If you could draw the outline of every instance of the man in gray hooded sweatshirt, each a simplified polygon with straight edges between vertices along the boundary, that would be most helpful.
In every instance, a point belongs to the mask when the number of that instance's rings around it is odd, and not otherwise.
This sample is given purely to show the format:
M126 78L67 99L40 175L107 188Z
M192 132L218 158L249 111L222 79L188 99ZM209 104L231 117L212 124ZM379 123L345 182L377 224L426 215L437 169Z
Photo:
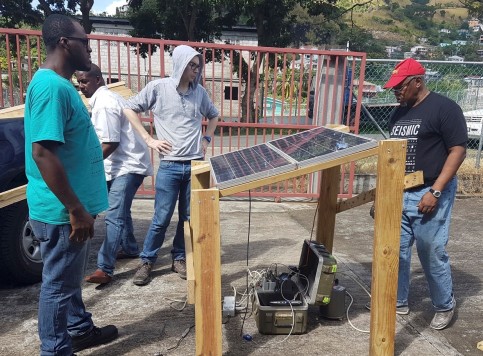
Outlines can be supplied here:
M135 129L148 145L159 153L160 163L156 176L154 216L144 241L143 251L140 255L141 265L135 274L133 284L144 285L149 282L149 276L163 242L178 199L178 207L179 219L171 252L173 261L171 269L179 274L181 278L186 278L186 270L184 236L184 221L189 220L190 200L191 161L203 159L213 136L218 120L218 111L214 106L206 91L200 84L203 67L202 55L189 46L181 45L174 49L172 57L173 61L173 72L171 76L149 82L137 95L130 99L124 112ZM144 128L137 114L148 110L153 110L157 139L152 138ZM202 132L202 117L208 118L208 123L204 136Z

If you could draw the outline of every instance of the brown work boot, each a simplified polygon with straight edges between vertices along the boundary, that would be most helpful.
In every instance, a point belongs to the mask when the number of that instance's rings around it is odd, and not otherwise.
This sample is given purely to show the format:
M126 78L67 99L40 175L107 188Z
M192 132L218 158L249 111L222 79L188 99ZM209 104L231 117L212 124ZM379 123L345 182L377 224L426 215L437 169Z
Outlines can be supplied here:
M148 284L149 280L149 276L152 269L152 263L148 262L143 262L142 264L136 272L133 278L133 283L140 286Z
M100 269L97 269L95 272L90 275L85 277L85 281L89 283L103 284L107 284L108 283L112 280L112 277Z
M171 271L178 273L180 278L185 279L187 278L186 260L184 259L181 259L177 260L173 260Z

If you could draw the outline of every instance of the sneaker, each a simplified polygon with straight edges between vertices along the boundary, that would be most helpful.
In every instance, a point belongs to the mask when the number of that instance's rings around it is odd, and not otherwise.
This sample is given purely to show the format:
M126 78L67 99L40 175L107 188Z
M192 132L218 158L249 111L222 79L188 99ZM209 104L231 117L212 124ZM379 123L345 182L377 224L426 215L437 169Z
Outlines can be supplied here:
M186 260L184 259L178 259L180 260L175 260L173 261L171 270L174 272L178 273L180 278L184 279L188 278L186 277L187 273L186 264Z
M396 309L396 314L401 315L408 315L409 313L409 307L407 306L397 306ZM367 302L365 306L366 309L371 310L371 302Z
M431 322L430 327L436 330L441 330L445 328L449 325L452 320L454 313L456 305L456 302L453 296L453 307L451 310L439 312L436 312Z
M97 269L95 272L88 276L86 276L84 280L89 283L104 284L105 284L109 283L112 279L112 277L100 269Z
M146 285L149 281L149 276L152 269L152 263L148 262L143 262L142 264L136 272L133 278L133 283L140 286L142 285Z
M108 325L101 328L95 326L88 332L83 335L75 337L72 337L72 352L78 352L83 350L89 348L103 344L109 343L118 337L118 329L113 325Z

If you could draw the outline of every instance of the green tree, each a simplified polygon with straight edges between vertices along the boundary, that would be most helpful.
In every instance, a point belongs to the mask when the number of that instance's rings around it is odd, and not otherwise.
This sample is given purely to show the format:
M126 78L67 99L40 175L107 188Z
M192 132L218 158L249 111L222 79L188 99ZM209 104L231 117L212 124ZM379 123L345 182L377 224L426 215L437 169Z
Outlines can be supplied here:
M42 13L36 9L32 9L31 0L2 0L0 3L0 27L17 28L24 24L32 25L33 26L41 23L42 19Z
M0 3L0 26L10 28L18 28L23 25L38 26L43 22L43 19L52 13L60 13L72 16L79 10L81 13L81 22L87 34L92 32L92 23L89 18L90 12L94 4L94 0L38 0L38 4L36 8L32 8L32 0L2 0Z

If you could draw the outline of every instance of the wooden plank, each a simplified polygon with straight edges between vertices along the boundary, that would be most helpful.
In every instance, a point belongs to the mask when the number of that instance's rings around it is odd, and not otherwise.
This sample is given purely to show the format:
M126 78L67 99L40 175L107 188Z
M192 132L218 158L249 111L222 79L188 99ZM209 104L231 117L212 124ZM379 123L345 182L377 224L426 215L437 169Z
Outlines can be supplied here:
M337 203L336 212L339 213L356 207L370 202L374 200L376 192L375 188L368 191L363 192L353 197Z
M349 133L350 131L350 127L345 125L339 124L327 124L324 126L333 130Z
M24 118L24 113L25 105L24 104L11 107L0 110L0 119L11 118ZM110 89L124 97L126 99L134 95L130 88L126 87L124 81L119 82L106 85ZM88 103L88 99L81 93L80 94L82 99L87 108L89 107Z
M333 243L335 227L337 200L337 196L340 190L340 166L334 166L321 172L321 179L318 206L317 220L316 241L324 245L329 252L332 252L333 248Z
M370 333L370 340L369 355L394 355L394 349L398 271L399 263L400 234L402 211L402 204L407 140L384 140L379 142L379 153L378 157L375 208L376 212L375 217L372 272L372 285Z
M193 240L192 229L189 222L185 222L185 230L184 228L185 238L186 264L187 272L187 304L195 304L195 287L196 289L194 266L194 262L192 254L193 248ZM197 161L195 160L191 162L191 190L198 189L205 189L209 188L210 177L209 173L210 169L210 164L206 161ZM194 204L191 195L190 206Z
M13 204L26 198L25 193L26 195L26 185L25 185L0 193L0 208Z
M376 188L363 192L353 197L340 202L337 205L336 211L339 213L356 207L374 201L376 192ZM416 187L424 184L423 171L417 171L412 173L408 174L404 177L404 189L408 189Z
M404 189L408 189L417 187L418 186L423 185L424 183L423 171L418 171L408 174L404 177Z
M250 182L240 184L233 187L222 189L220 189L220 196L229 196L241 192L251 190L266 185L270 185L289 179L301 176L307 174L337 166L371 156L377 155L378 149L377 147L359 152L357 152L345 157L340 157L326 162L318 163L274 176L263 178Z
M190 224L193 231L193 248L195 279L196 286L195 293L196 355L222 355L222 319L221 296L221 249L219 203L219 191L215 189L191 190L192 199Z
M194 268L193 251L192 232L191 227L189 221L185 221L184 224L185 255L186 259L187 274L186 278L187 282L187 304L195 304L195 279Z

